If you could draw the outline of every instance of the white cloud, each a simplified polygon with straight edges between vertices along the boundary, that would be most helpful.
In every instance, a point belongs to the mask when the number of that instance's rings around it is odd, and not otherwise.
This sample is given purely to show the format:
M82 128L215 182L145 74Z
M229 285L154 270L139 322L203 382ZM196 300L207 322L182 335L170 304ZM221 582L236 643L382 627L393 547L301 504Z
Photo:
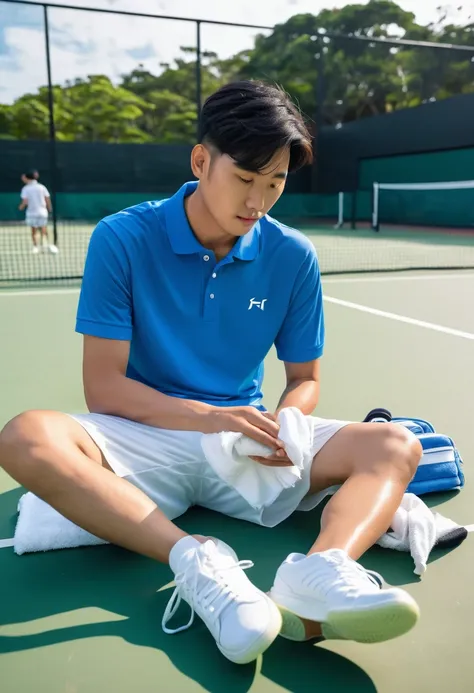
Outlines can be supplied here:
M50 12L52 77L54 82L61 83L94 73L104 73L117 82L120 75L133 69L140 62L154 74L160 71L160 62L171 62L180 55L180 46L196 46L196 29L193 23L169 20L158 20L57 9ZM0 55L0 85L2 85L1 100L7 104L26 91L32 91L46 82L46 65L43 28L41 24L36 27L10 27L5 30L5 41L12 54ZM220 27L205 25L202 29L202 50L214 50L222 57L227 57L244 48L252 46L256 31L231 27Z
M0 96L2 102L9 103L16 97L26 92L35 91L37 87L46 83L46 65L44 59L44 39L42 33L35 29L19 27L14 27L6 30L5 35L6 43L12 50L12 55L0 55L0 84L2 88ZM14 69L11 68L14 62Z
M146 68L155 73L159 71L161 62L170 62L179 55L179 46L195 46L195 24L169 20L156 20L60 9L51 9L50 13L53 80L57 83L94 73L104 73L116 80L142 62ZM98 6L110 9L147 12L186 17L192 17L253 24L270 25L284 21L296 13L317 12L328 4L326 0L263 0L259 4L254 0L240 0L236 2L224 2L220 0L200 0L199 5L193 0L70 0L70 4L80 5L84 8ZM39 12L38 23L28 26L8 25L4 8L9 6L0 3L7 52L0 53L0 101L9 103L26 91L32 91L46 82L44 36ZM202 49L215 51L221 57L227 57L253 44L253 39L258 31L241 28L222 27L202 24ZM405 9L413 11L419 23L427 23L436 19L439 0L400 0L399 4ZM457 22L466 21L471 11L474 19L474 5L470 3L450 16ZM341 7L348 3L343 0L331 0L330 7ZM137 58L143 51L144 58Z
M105 22L102 15L64 10L56 10L51 15L51 60L53 82L58 83L95 73L107 74L116 82L122 73L129 71L142 62L150 71L159 72L159 63L169 61L179 54L179 45L193 45L195 33L192 24L167 21L153 21L109 15ZM41 28L10 27L5 32L6 43L15 53L16 72L11 71L12 55L0 56L0 83L4 88L1 101L9 102L26 91L34 90L39 86L46 83L46 67L44 34ZM148 46L148 57L140 58L134 57L134 51Z

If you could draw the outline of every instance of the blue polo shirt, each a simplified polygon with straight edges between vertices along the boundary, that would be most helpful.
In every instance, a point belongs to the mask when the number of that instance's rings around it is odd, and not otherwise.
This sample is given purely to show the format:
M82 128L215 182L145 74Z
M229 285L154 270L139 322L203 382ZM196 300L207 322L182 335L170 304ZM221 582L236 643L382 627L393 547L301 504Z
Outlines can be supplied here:
M184 210L184 199L196 189L196 182L186 183L171 199L139 204L103 219L93 231L88 251L77 315L76 330L80 333L107 339L131 341L127 376L170 396L192 399L223 406L250 405L261 407L264 358L274 343L279 359L288 362L304 362L319 358L323 353L324 327L320 274L314 246L304 235L266 216L238 240L228 255L218 262L212 252L201 245L193 233Z

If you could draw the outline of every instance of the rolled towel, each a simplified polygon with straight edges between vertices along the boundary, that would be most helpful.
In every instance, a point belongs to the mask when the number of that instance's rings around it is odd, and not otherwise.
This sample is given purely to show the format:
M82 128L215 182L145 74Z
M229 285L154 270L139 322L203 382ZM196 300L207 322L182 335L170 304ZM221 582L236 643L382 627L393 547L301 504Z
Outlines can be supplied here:
M18 511L19 515L15 531L14 542L14 551L19 555L30 552L35 552L94 545L107 544L108 542L98 538L74 524L59 513L49 505L29 491L21 497L18 504Z

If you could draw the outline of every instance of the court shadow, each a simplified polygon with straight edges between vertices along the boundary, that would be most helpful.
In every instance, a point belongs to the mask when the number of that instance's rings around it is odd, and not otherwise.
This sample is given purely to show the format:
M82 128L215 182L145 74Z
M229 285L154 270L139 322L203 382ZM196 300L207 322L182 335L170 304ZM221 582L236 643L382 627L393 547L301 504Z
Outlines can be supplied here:
M460 490L454 490L450 491L426 494L420 497L426 505L430 508L435 508L446 503L450 501L454 498L459 494Z
M421 578L414 573L414 563L410 554L389 549L385 549L378 546L374 546L358 561L367 569L372 570L382 575L386 583L393 586L401 586L419 582Z
M166 635L161 628L162 615L173 588L170 584L173 575L167 567L112 545L17 556L9 549L0 550L0 590L5 597L0 602L0 622L4 627L0 642L0 653L25 651L88 638L117 637L131 644L163 651L176 669L211 693L246 693L254 684L255 676L262 676L295 693L305 693L317 687L321 693L373 693L376 689L369 676L349 659L309 643L292 643L279 638L263 656L260 674L258 664L234 665L219 653L210 634L198 618L190 629L174 636ZM239 522L201 509L193 509L179 524L188 531L214 534L233 545L240 557L253 559L257 564L249 572L251 579L262 589L269 589L277 565L292 550L303 550L315 533L314 528L295 541L303 522L303 514L273 530ZM16 490L0 495L1 536L12 536L4 531L7 526L13 531L17 502L21 491ZM21 624L44 618L41 632L25 635ZM184 603L173 620L171 627L187 623L189 616L188 607ZM163 686L163 671L156 670L156 689ZM100 620L87 609L101 609ZM61 615L60 627L56 627L53 618Z
M267 678L275 682L285 690L295 693L308 693L313 690L323 693L377 693L377 688L366 672L349 660L337 654L323 648L307 643L292 643L279 638L263 658L262 674Z
M19 499L25 492L24 488L19 487L10 491L0 494L0 539L12 537L14 534L17 518L17 508Z

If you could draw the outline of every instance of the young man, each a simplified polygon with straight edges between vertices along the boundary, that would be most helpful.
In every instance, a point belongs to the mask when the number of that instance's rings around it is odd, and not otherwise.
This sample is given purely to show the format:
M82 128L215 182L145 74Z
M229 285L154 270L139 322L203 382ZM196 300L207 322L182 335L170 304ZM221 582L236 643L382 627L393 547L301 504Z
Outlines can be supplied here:
M267 511L255 511L233 488L220 481L205 458L201 444L202 434L238 431L274 450L268 458L255 458L255 464L290 465L280 438L277 413L266 412L262 405L262 362L273 343L286 368L287 384L277 410L295 406L308 416L317 405L324 332L321 283L316 253L310 240L266 215L284 190L287 174L311 160L310 136L299 113L283 91L260 83L242 82L223 87L203 105L201 142L192 151L191 166L198 183L188 183L167 201L143 203L102 220L94 231L88 253L77 318L77 330L84 335L83 378L89 414L75 416L45 411L26 412L8 423L1 436L0 459L5 471L72 521L101 538L170 565L177 587L163 618L164 631L181 598L204 620L222 653L236 663L252 662L280 633L298 641L322 632L327 636L367 642L386 640L408 631L418 619L418 605L401 589L385 589L355 561L386 531L419 462L422 451L416 438L400 426L315 419L313 458L300 481L282 493ZM324 509L320 533L307 555L293 554L280 566L269 596L252 585L231 548L216 540L186 534L172 522L195 503L250 522L273 526L287 518L304 501L307 509L315 495L333 485L342 485Z
M51 199L48 189L38 181L39 175L37 171L31 171L22 175L21 179L24 185L21 191L21 202L19 206L20 211L26 209L26 224L31 227L33 247L32 252L37 255L42 247L47 247L51 253L57 253L57 247L53 244L49 245L47 228L48 216L48 212L52 212ZM38 245L37 233L40 232L40 242Z

